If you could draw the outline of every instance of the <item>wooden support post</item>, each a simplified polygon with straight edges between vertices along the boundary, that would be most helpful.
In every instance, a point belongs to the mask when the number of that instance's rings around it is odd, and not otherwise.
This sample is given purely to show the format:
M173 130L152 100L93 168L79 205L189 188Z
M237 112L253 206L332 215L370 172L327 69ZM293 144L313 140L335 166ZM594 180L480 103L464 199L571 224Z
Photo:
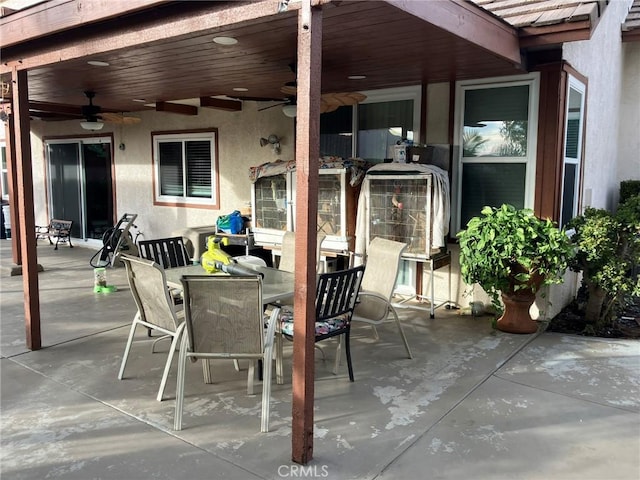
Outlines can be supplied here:
M19 224L20 236L12 240L20 243L20 250L22 258L22 269L25 309L26 344L29 349L36 350L41 349L40 311L39 298L37 258L35 231L33 187L33 179L31 167L30 127L27 74L26 70L19 71L14 67L12 71L12 80L13 108L12 113L15 138L15 159L17 183L17 196L13 201L17 200L19 216L11 221Z
M296 270L295 275L294 319L292 426L292 461L306 465L313 457L314 383L315 307L318 179L319 137L322 25L322 10L318 7L311 8L311 0L304 0L298 16L297 77L298 87L297 96L296 149L296 226L295 251Z

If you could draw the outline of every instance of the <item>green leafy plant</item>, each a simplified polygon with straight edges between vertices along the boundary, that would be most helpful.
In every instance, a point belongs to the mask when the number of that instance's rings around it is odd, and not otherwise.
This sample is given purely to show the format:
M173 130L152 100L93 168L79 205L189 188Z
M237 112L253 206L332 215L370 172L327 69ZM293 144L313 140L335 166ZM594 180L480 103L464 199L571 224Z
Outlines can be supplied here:
M583 273L583 284L587 287L588 297L584 313L588 331L597 331L612 322L614 312L621 310L635 297L640 296L640 277L636 271L640 262L640 195L630 196L620 207L615 214L603 209L587 208L583 214L573 219L568 223L567 228L575 230L572 240L577 249L577 255L570 261L570 269Z
M530 209L518 209L506 204L499 207L484 207L481 212L481 216L473 217L468 223L466 228L457 235L460 247L460 262L462 279L468 284L479 284L491 298L494 307L499 313L502 309L499 293L526 288L532 289L531 280L537 277L542 285L562 282L568 263L574 252L571 242L564 232L548 219L538 219Z
M622 204L626 202L630 198L636 195L640 195L640 180L627 180L620 182L620 196L619 203Z

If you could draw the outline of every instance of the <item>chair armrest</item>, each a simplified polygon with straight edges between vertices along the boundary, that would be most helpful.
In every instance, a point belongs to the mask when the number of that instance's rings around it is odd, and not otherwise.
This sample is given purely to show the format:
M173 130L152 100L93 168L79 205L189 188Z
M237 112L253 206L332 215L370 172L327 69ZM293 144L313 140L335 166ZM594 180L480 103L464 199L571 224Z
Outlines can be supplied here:
M273 347L275 334L277 327L280 310L280 307L275 307L271 312L268 320L266 325L265 340L265 350L269 349Z

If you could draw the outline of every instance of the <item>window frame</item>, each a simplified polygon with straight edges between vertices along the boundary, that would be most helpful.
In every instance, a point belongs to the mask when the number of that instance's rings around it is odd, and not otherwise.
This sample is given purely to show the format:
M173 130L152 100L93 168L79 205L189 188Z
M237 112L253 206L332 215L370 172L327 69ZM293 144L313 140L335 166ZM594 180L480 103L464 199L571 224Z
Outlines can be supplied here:
M371 104L388 102L409 100L413 101L413 139L414 143L420 143L421 121L421 113L422 89L420 85L401 87L364 91L360 92L366 96L365 100L350 107L344 106L339 108L351 108L352 113L351 124L351 131L347 134L351 136L351 157L358 157L358 134L359 128L358 119L359 113L358 109L360 104ZM385 152L382 158L386 158L388 152Z
M399 87L393 88L363 91L362 92L367 98L359 104L370 104L398 101L413 100L413 141L416 145L420 143L422 89L420 85L413 86ZM352 145L352 156L356 158L358 150L358 109L359 103L353 106L352 129L353 140ZM383 158L386 158L386 153Z
M525 191L523 192L525 208L534 209L537 153L538 145L538 118L540 91L540 76L537 72L531 74L460 81L456 83L454 125L454 144L457 148L452 174L454 179L452 186L453 190L451 196L453 205L451 211L452 225L457 233L464 228L461 223L463 169L465 164L479 163L512 164L525 164ZM464 129L465 93L469 90L509 87L527 85L529 89L528 109L527 154L523 157L508 157L486 156L464 157L462 141Z
M214 209L218 209L220 204L218 156L218 128L213 128L181 131L163 131L151 132L152 141L153 187L154 205L161 206L173 206ZM178 142L182 143L183 180L183 184L186 188L186 158L184 154L184 144L188 141L209 141L211 145L211 196L206 198L200 197L191 197L186 194L181 196L161 194L159 144L165 142Z
M580 197L582 177L582 170L584 150L584 134L586 118L586 102L587 86L585 82L568 72L567 73L565 100L563 115L563 132L562 143L560 187L560 206L558 216L558 222L561 226L565 224L572 218L578 215L580 207ZM577 150L576 158L567 156L568 127L571 119L570 104L570 97L571 89L577 91L581 96L580 114L579 121L578 136L576 144ZM565 203L565 177L568 164L575 165L575 174L573 184L573 203L572 214L570 218L563 219Z

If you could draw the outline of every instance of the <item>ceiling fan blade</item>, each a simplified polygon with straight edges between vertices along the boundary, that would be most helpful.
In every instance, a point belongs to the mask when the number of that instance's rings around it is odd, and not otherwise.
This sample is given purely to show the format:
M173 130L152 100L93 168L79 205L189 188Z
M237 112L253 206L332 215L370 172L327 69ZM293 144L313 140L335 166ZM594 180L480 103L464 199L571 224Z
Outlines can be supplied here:
M332 105L327 103L322 100L321 99L320 113L328 113L334 111L338 109L340 105Z
M334 93L327 93L321 95L321 100L327 104L332 106L335 105L338 107L343 106L355 105L363 101L367 98L364 94L357 92L338 92Z
M257 109L257 111L263 111L274 107L286 105L290 104L290 102L289 101L285 101L283 102L282 102L270 105Z
M100 114L104 122L118 124L123 124L127 125L140 123L141 119L137 117L127 116L117 113L105 112Z
M291 96L295 96L297 93L297 87L295 86L289 85L285 85L281 87L281 92L286 95Z

